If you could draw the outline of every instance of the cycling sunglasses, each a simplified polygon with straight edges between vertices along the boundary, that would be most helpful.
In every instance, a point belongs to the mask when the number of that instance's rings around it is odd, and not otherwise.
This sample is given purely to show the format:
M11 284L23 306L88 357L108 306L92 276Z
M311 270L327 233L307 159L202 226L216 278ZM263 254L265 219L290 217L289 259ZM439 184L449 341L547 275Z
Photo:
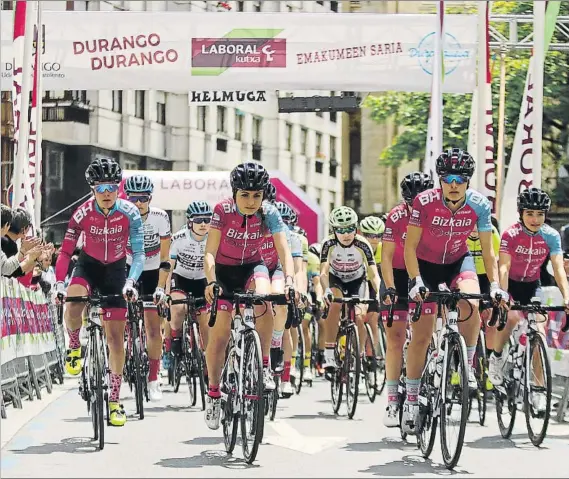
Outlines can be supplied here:
M212 218L208 216L209 217L201 217L193 218L191 221L196 224L210 224Z
M132 202L133 203L139 202L142 203L146 203L150 201L150 195L137 195L135 196L129 196L127 197L128 201Z
M101 194L107 192L107 191L111 193L117 192L119 189L119 185L114 183L110 184L98 184L93 187L94 191L97 193Z
M383 234L363 234L364 237L370 239L380 239L382 238Z
M340 228L336 228L334 229L335 233L340 234L350 234L355 232L357 228L355 227L357 226L352 226L350 227Z
M452 184L454 181L457 185L461 185L468 182L468 178L465 177L460 175L447 175L440 178L444 183L448 184Z

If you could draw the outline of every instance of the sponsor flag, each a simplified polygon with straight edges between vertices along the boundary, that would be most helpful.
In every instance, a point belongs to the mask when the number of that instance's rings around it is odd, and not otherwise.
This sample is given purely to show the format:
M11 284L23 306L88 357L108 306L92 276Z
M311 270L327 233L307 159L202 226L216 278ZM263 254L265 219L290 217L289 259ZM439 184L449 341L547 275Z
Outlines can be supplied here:
M445 33L444 26L444 1L437 2L436 30L434 34L434 49L432 69L432 88L428 122L427 141L423 171L431 176L436 181L435 162L442 150L443 146L443 83L445 75L444 56Z
M517 198L519 192L535 185L540 186L535 177L536 162L534 153L535 149L535 116L542 113L542 109L535 104L534 74L535 70L536 57L533 53L530 58L518 124L516 131L502 198L504 199L500 207L500 221L504 229L518 221L517 209L512 207L510 199ZM551 42L555 24L559 11L560 6L558 1L548 1L546 6L545 19L544 48L546 53ZM538 161L539 167L541 169L541 161Z

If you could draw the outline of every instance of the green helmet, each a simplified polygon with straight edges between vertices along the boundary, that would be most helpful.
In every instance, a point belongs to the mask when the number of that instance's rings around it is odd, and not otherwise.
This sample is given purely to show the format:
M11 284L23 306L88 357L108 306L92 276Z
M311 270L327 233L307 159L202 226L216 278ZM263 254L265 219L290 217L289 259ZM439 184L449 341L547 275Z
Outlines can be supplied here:
M329 219L329 223L332 228L344 228L352 226L357 226L358 222L358 217L356 212L352 208L344 206L340 206L331 211Z
M365 218L360 222L360 230L363 234L378 235L382 235L385 229L385 225L383 221L379 218L374 216L369 216Z

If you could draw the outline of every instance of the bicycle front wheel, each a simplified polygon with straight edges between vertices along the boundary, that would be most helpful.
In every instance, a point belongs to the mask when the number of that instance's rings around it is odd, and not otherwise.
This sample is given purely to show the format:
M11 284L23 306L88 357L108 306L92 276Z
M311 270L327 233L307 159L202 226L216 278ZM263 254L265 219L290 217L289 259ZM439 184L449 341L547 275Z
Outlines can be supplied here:
M101 357L102 352L101 349L102 342L101 337L102 332L98 332L92 336L93 343L91 353L91 378L92 388L90 392L93 403L91 407L92 418L95 438L99 440L99 449L103 450L105 445L104 440L104 423L105 423L103 411L103 366L104 362Z
M136 409L140 420L144 419L143 389L144 387L143 383L144 379L142 373L139 329L137 323L133 321L131 330L132 334L132 343L133 351L132 356L134 368L134 374L135 378L134 383L136 406Z
M242 337L244 360L244 371L241 371L243 388L240 392L241 398L240 424L241 428L243 454L246 462L250 464L255 460L264 430L264 412L263 367L260 340L257 332L253 330L245 332Z
M193 358L193 365L195 370L195 374L198 376L202 406L202 410L205 410L205 400L206 388L204 370L205 372L205 356L203 350L199 329L197 324L193 324L192 332L193 330L193 350L192 354Z
M348 418L352 419L355 414L359 392L359 385L361 369L361 364L360 347L358 333L355 325L351 325L347 330L345 351L344 368L344 377L346 384L346 401Z
M364 355L365 359L363 365L363 372L367 395L372 404L374 402L377 394L378 376L377 352L374 346L373 337L370 325L365 323L366 336L365 338Z
M463 446L468 413L469 392L468 383L468 365L464 340L460 334L452 333L446 336L445 359L446 365L444 378L445 396L441 401L441 420L440 427L442 456L447 469L453 469L458 462ZM454 445L451 441L452 437L457 437Z
M185 320L183 325L182 346L182 360L184 367L186 380L189 391L190 399L190 406L194 407L197 401L197 379L193 371L194 359L194 347L195 337L193 337L193 331L188 329L188 324ZM181 373L177 377L176 384L178 388L181 380Z
M551 410L552 382L551 369L547 352L542 336L536 332L529 340L529 347L526 351L525 364L525 377L524 399L526 423L529 437L533 445L537 447L542 443L546 436Z
M295 387L295 392L297 395L301 392L304 376L304 364L305 352L304 333L301 325L297 326L298 336L298 344L296 353L295 370L296 368Z

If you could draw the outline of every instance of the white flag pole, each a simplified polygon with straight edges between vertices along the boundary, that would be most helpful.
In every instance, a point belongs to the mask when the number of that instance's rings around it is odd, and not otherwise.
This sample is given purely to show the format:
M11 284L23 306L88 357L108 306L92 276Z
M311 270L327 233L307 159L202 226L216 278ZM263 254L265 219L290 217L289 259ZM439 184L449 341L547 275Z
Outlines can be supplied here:
M533 1L534 19L534 46L533 50L534 62L533 80L534 84L534 125L533 132L534 136L533 153L533 186L541 189L542 181L542 137L543 115L544 65L546 52L545 51L545 20L546 2L542 1Z
M43 81L42 62L43 40L42 15L42 2L38 0L37 11L37 50L36 50L38 70L37 74L36 97L36 132L36 157L35 166L34 197L34 215L36 228L40 228L41 220L41 212L42 200L41 195L42 173L42 164L43 160L42 151L42 129L43 125L42 118L43 106L42 108L43 98Z
M485 177L486 137L486 108L487 104L486 97L486 80L487 76L486 47L486 1L478 1L478 56L477 79L477 99L476 142L476 151L470 153L476 156L476 174L478 181L478 186L485 185Z

